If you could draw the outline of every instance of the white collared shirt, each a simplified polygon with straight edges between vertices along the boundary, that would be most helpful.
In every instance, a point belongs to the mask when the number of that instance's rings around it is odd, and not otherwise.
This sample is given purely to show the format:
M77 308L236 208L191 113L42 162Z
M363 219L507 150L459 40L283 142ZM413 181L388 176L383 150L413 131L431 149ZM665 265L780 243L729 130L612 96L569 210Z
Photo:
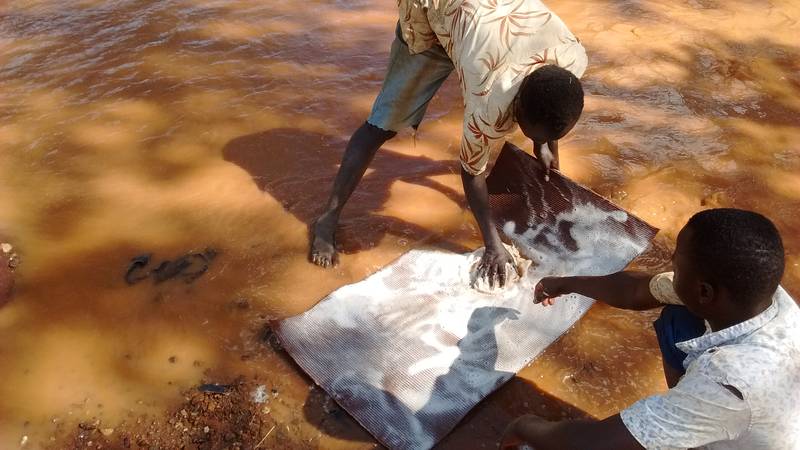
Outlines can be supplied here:
M779 286L769 308L754 318L717 332L707 331L703 336L675 345L688 355L683 364L687 371L676 386L664 394L640 400L621 413L622 421L641 445L648 449L679 449L703 447L709 449L800 449L800 328L800 309L791 297ZM655 276L651 282L651 292L660 302L673 304L680 302L672 287L672 273Z

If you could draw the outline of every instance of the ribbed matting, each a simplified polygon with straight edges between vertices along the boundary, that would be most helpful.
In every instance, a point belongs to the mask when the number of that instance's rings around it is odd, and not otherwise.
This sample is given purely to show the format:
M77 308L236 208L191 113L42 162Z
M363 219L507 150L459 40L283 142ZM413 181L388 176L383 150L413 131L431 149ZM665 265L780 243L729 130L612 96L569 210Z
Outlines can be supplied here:
M449 433L471 408L528 364L579 319L593 303L588 297L570 296L549 307L532 304L532 288L541 277L556 274L587 275L608 273L622 269L643 250L658 231L597 195L554 172L546 183L536 160L515 147L506 144L487 181L498 227L535 265L523 281L496 295L480 294L469 287L469 269L480 257L423 249L412 250L382 270L359 283L339 288L306 313L282 321L276 329L286 349L303 369L378 440L391 449L428 449Z

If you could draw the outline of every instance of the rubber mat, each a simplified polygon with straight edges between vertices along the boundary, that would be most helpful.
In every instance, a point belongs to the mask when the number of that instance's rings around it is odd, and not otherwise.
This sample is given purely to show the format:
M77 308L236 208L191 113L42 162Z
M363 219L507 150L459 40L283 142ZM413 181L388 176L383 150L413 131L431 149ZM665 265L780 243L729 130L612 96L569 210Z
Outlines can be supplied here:
M584 275L603 274L620 270L647 247L657 230L587 189L553 171L547 183L537 160L507 143L487 180L496 223L521 254L535 263L521 281L496 294L483 294L469 287L470 270L480 259L481 250L466 255L419 248L408 252L387 267L360 282L337 289L308 312L282 321L276 329L285 348L302 368L381 443L392 449L428 449L445 436L473 407L529 363L576 322L594 302L589 298L573 295L547 307L532 303L532 290L539 278L549 275Z

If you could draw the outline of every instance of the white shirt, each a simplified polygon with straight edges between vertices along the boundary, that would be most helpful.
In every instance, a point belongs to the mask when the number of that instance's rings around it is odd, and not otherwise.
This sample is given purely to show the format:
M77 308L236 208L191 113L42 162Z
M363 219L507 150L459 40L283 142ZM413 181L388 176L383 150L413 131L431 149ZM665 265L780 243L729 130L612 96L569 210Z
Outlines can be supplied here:
M703 336L675 345L688 355L683 365L688 370L675 387L664 394L640 400L621 413L622 421L641 445L648 449L681 449L690 448L758 450L800 449L800 327L800 309L791 297L779 286L769 308L755 318L716 332L707 331ZM672 287L672 272L653 277L650 285L652 294L663 303L680 303ZM741 394L741 398L724 386L730 386Z
M579 79L584 72L588 61L584 48L559 17L538 0L398 0L400 28L411 54L421 52L440 43L452 60L461 86L465 108L460 156L462 167L474 176L485 170L492 149L502 144L504 136L514 131L517 125L513 102L525 77L544 65L553 64L570 71Z

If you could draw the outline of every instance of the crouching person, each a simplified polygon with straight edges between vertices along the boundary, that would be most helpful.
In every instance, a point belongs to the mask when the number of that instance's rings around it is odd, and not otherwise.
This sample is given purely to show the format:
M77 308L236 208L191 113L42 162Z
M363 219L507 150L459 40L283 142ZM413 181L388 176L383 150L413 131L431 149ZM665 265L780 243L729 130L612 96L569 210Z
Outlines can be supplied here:
M784 269L784 250L778 231L768 219L756 213L734 209L712 209L695 214L680 232L672 259L673 271L656 275L627 271L597 277L554 277L542 279L534 290L535 301L550 305L561 295L576 293L595 298L617 308L640 310L663 307L660 317L654 324L662 354L665 374L669 388L666 393L642 399L618 414L601 421L580 420L549 422L534 416L523 416L514 421L505 432L501 446L508 449L525 443L537 450L558 449L680 449L701 447L711 449L800 449L800 311L794 301L779 285Z

